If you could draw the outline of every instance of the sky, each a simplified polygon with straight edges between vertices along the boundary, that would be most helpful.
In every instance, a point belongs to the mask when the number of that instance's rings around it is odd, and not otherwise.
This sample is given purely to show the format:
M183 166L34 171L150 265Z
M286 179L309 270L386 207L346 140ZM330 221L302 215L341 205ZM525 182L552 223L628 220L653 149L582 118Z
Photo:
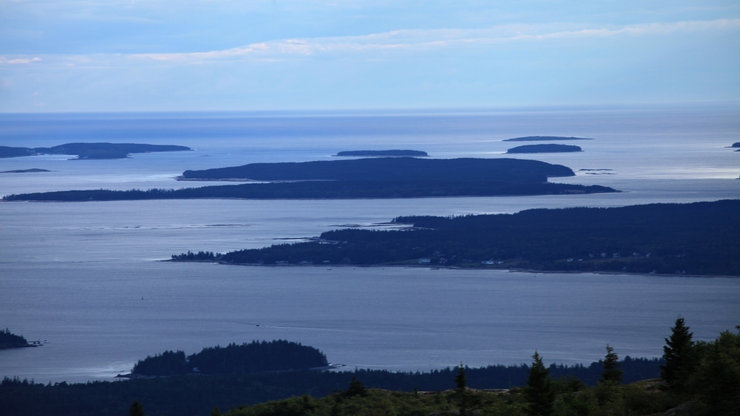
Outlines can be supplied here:
M592 1L496 0L325 0L0 0L0 112L154 111L292 110L492 108L734 102L740 101L740 3L736 0L596 0Z

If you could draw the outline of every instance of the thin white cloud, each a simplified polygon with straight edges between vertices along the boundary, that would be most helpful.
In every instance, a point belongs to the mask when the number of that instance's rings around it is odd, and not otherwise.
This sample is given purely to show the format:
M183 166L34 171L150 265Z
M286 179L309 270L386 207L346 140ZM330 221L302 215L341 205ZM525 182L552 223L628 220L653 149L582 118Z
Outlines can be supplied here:
M26 58L9 58L0 56L0 65L24 65L39 62L42 60L38 57Z
M565 28L560 25L511 25L482 29L442 29L420 30L400 30L357 36L289 39L257 43L235 48L202 52L170 53L151 53L130 55L131 58L157 61L200 62L218 59L251 58L256 59L275 59L292 56L305 56L334 53L358 53L374 51L421 51L469 45L488 45L527 41L542 41L564 39L600 38L626 36L650 36L677 33L702 32L717 30L736 30L740 28L740 19L720 19L707 21L689 21L604 27L577 27Z

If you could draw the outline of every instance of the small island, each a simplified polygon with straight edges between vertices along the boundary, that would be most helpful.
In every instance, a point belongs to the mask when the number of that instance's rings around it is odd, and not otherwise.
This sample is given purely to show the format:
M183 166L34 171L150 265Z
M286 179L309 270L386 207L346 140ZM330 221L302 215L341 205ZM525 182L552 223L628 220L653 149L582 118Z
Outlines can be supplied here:
M344 151L338 152L335 156L344 157L428 157L427 152L416 150L366 150Z
M186 151L193 150L188 147L176 145L160 145L129 143L110 143L101 142L97 143L68 143L51 147L38 147L34 148L18 147L0 146L0 158L5 158L40 155L73 155L82 160L87 159L116 159L127 158L130 154L139 153L164 152L177 151Z
M27 341L25 337L11 333L7 328L0 332L0 350L5 349L23 348L40 346L41 344L38 342L31 342Z
M536 153L551 153L574 152L581 152L582 148L574 145L552 144L535 144L531 145L523 145L508 149L506 153L509 154Z
M50 171L46 169L35 168L32 168L28 169L21 169L4 171L0 171L0 173L33 173L50 172Z
M734 143L733 143L731 147L734 148L739 149L735 151L740 151L740 142L736 142Z
M502 141L511 142L534 141L572 141L591 140L595 140L592 138L575 137L571 136L569 137L559 136L523 136L525 137L520 137L505 139Z
M142 377L159 377L192 374L208 375L270 373L317 369L329 369L329 364L324 353L312 347L304 346L298 343L281 340L267 342L255 342L239 345L232 343L225 347L217 346L203 349L198 353L187 356L183 351L169 351L138 361L134 366L130 375L122 376L131 378Z

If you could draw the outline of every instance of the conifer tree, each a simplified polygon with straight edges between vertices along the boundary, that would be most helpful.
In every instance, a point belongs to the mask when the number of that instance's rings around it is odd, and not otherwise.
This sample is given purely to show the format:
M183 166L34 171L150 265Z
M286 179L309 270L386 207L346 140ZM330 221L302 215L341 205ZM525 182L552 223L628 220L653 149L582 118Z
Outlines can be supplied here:
M525 391L525 395L528 403L528 414L532 416L548 416L554 414L554 401L555 395L551 378L549 374L549 369L545 367L539 354L535 352L529 374Z
M129 410L129 415L132 416L145 416L145 414L143 410L143 405L137 401L134 401L130 407Z
M455 378L456 388L456 394L459 405L459 414L463 416L467 414L467 390L465 371L462 362L459 367L458 373Z
M677 318L670 337L665 339L666 345L663 347L665 364L661 366L661 378L667 383L669 387L675 390L682 390L695 365L694 343L692 340L693 333L689 331L689 327L685 325L684 318Z
M604 360L599 360L603 367L603 368L600 380L601 383L620 384L622 380L623 372L619 367L618 356L614 351L613 347L607 344L606 349L607 353Z

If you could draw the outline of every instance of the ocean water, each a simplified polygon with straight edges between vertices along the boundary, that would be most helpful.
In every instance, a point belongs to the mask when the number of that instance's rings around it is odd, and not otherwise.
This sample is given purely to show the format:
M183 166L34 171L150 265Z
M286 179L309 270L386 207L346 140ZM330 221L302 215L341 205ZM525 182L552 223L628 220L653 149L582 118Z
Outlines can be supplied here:
M740 154L727 147L740 139L740 109L722 107L667 107L659 108L559 109L499 111L332 113L203 113L0 115L0 145L38 147L77 141L101 141L188 145L195 151L143 154L120 160L72 160L64 155L0 159L0 171L43 167L51 173L0 173L0 194L72 189L176 188L203 185L174 180L182 171L269 161L330 160L340 150L403 148L425 150L433 157L506 157L506 149L522 143L502 142L505 138L534 135L580 136L595 140L573 142L585 151L567 154L516 155L570 166L578 175L556 181L613 186L623 192L608 194L516 197L266 201L228 200L139 201L71 203L0 203L0 326L46 344L42 347L0 352L0 377L30 378L40 382L108 380L129 370L136 360L170 349L197 352L203 347L256 340L287 339L322 349L331 361L352 367L400 370L425 370L457 365L518 364L528 362L535 349L549 362L586 363L602 358L608 342L620 356L661 356L663 341L676 318L683 315L699 340L714 338L720 331L734 328L740 318L740 278L678 277L445 270L417 268L295 267L250 267L160 262L173 254L188 250L225 251L304 239L330 229L349 226L380 227L395 216L416 214L451 215L516 212L528 208L582 206L618 206L656 202L687 202L740 197Z

